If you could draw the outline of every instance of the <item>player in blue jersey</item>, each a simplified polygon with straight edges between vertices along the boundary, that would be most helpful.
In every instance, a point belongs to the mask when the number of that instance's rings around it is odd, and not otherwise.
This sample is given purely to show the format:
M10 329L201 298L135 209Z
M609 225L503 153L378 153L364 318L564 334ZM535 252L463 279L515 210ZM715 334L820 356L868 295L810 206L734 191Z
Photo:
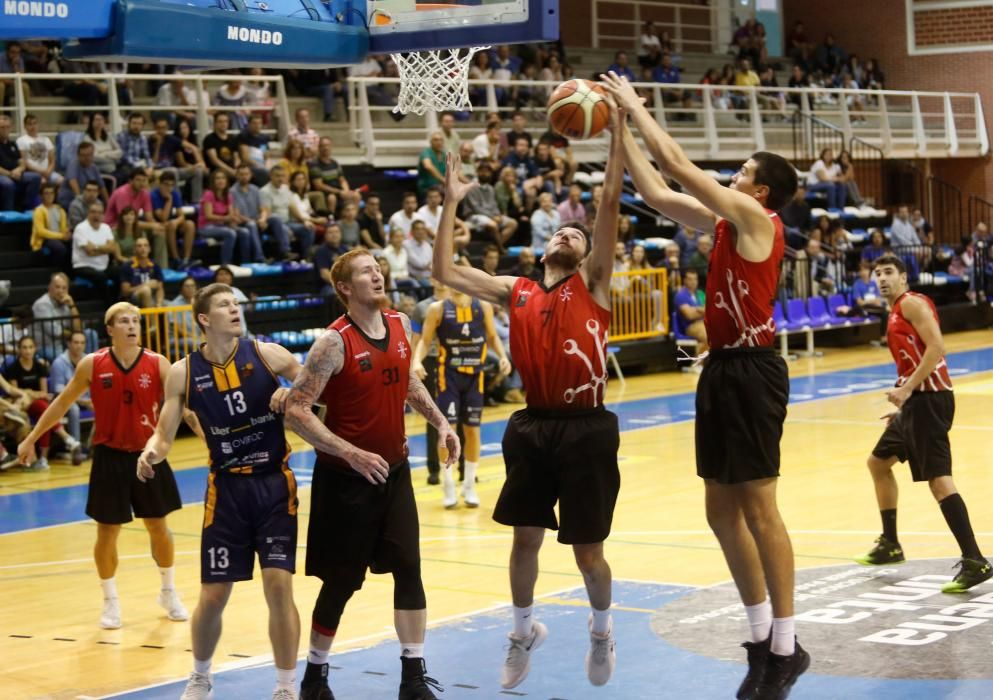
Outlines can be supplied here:
M484 382L483 367L488 351L491 347L498 359L501 373L509 375L511 367L504 348L494 326L492 304L455 291L449 299L435 302L429 306L412 362L412 370L421 380L427 374L422 363L434 339L438 339L438 389L435 403L453 427L462 422L464 431L466 459L461 497L467 507L474 508L480 505L475 489L475 479L481 448L480 427L482 410L484 403L483 386ZM443 471L443 506L449 510L457 505L456 490L451 468ZM447 455L440 455L443 462Z
M259 555L264 591L269 610L269 632L275 659L277 683L272 699L295 700L295 671L300 632L299 616L293 600L292 587L297 541L297 499L295 478L288 466L290 448L285 439L282 411L288 389L280 388L279 377L293 381L301 367L292 355L280 345L243 339L238 302L230 286L214 283L199 290L193 300L194 318L206 335L206 343L170 368L165 387L165 400L157 428L138 460L138 477L143 480L155 477L153 465L167 457L185 407L197 416L210 452L201 547L201 593L192 621L194 669L181 700L199 700L212 697L211 660L220 637L222 613L236 581L252 580L255 555Z

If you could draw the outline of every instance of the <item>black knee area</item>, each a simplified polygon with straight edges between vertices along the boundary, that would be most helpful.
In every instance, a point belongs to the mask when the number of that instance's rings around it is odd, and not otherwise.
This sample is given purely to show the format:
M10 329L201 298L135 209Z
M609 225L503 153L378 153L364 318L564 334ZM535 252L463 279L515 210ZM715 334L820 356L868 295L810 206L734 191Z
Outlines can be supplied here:
M344 570L325 580L319 592L313 612L312 620L315 626L323 633L332 632L337 629L346 604L355 592L360 589L364 580L364 568L353 570Z
M421 610L426 608L426 599L420 569L420 559L416 561L393 566L394 588L394 609L401 610Z

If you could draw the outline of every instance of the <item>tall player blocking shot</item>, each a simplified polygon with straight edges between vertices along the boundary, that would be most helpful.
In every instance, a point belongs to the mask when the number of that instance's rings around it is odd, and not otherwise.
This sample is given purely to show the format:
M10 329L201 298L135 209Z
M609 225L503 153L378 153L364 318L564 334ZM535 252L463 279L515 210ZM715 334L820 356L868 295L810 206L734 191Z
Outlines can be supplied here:
M617 417L605 409L607 332L610 321L610 291L623 173L620 132L625 116L611 105L611 140L602 195L591 242L585 230L575 225L562 226L550 239L544 253L545 276L541 283L523 277L491 276L481 270L452 264L453 234L457 204L475 185L461 183L461 164L456 154L448 154L445 203L434 248L433 276L452 288L509 309L511 354L523 380L528 406L511 417L502 442L507 476L492 517L499 523L513 527L513 541L509 568L514 620L508 653L502 669L501 684L506 690L522 683L529 673L532 653L547 638L548 628L533 618L533 600L538 571L538 555L546 529L558 530L558 541L572 546L590 601L590 645L584 661L588 678L593 685L604 685L611 677L615 664L615 647L610 614L612 581L603 546L611 527L620 480L617 458L619 431Z
M282 411L287 391L279 386L279 376L292 382L301 368L296 359L280 345L244 339L238 302L230 286L217 283L201 288L193 298L193 316L207 338L200 348L171 366L165 385L165 401L157 428L138 460L137 476L142 482L157 478L155 465L164 460L173 444L184 407L196 414L209 450L209 469L201 545L201 593L192 621L193 670L181 700L206 700L212 693L211 661L221 635L222 615L235 582L253 579L254 557L258 556L262 573L263 589L269 611L269 634L275 660L277 680L273 700L295 700L295 671L300 632L299 616L293 600L292 577L295 570L297 539L297 499L295 478L288 465L290 449L284 434Z
M698 475L704 479L707 519L720 544L747 613L752 637L746 644L749 670L736 695L740 699L780 700L809 666L809 655L796 643L794 628L794 563L792 546L775 498L780 466L780 445L789 392L789 379L785 362L774 352L775 330L773 311L785 243L782 222L776 212L793 198L797 185L796 169L780 156L765 152L754 153L741 167L728 188L721 185L691 162L679 145L654 120L629 82L612 72L600 77L619 105L629 111L649 151L664 174L678 182L686 194L673 192L641 151L627 127L623 129L624 160L639 192L648 204L684 226L715 235L714 248L709 262L704 320L711 349L699 379L696 397L696 451Z

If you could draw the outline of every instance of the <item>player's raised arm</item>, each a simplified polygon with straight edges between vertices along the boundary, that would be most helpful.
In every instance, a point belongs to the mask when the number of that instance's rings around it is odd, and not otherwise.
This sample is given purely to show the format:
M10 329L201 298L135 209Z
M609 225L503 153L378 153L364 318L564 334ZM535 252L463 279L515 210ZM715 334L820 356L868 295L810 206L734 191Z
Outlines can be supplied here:
M412 370L409 374L406 402L421 414L439 431L439 446L446 448L448 453L446 467L450 466L458 461L462 449L457 435L446 418L438 408L433 398L421 380ZM401 312L400 316L409 342L412 334L410 319Z
M64 390L60 392L40 417L31 431L18 446L18 459L21 464L26 465L33 463L35 459L34 445L41 436L58 424L78 398L88 390L92 374L93 360L91 355L87 355L78 364L72 378Z
M371 483L385 483L389 473L389 464L380 456L360 449L331 432L313 412L312 407L318 403L330 377L340 372L344 364L344 343L338 331L328 330L316 341L309 352L307 358L290 391L286 404L286 423L295 432L319 451L345 460Z
M754 198L721 185L694 164L672 137L661 128L645 107L641 99L627 80L612 73L601 76L604 86L614 98L618 105L628 111L639 130L649 151L662 171L680 183L686 192L696 198L709 210L735 224L738 231L747 234L772 233L773 229L768 216L760 203Z
M138 459L137 468L138 479L143 482L154 477L154 465L164 460L171 448L180 424L185 416L183 403L186 391L187 360L184 358L169 367L164 384L164 401L155 430Z
M445 183L446 193L434 245L432 273L433 277L443 283L467 294L494 303L506 305L512 291L516 278L511 276L491 276L483 271L467 266L456 266L453 261L454 251L453 239L456 214L459 203L469 191L479 185L475 183L463 183L461 179L461 162L457 154L448 153Z

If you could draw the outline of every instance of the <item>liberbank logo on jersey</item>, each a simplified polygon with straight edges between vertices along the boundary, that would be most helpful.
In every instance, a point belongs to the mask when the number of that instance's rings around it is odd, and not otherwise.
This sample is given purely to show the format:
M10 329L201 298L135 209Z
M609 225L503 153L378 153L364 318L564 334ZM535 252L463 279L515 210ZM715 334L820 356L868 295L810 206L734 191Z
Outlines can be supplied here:
M32 0L4 0L4 14L9 16L16 17L59 18L64 19L69 18L69 8L68 3Z

